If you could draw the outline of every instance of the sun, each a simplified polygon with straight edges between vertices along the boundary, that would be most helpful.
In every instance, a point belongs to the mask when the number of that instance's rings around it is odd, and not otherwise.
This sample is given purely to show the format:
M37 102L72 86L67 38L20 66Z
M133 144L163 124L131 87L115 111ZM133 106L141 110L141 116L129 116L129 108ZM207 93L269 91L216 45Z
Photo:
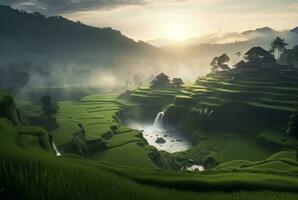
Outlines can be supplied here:
M186 31L184 26L180 24L172 24L168 26L167 31L167 37L172 40L177 41L177 42L182 41L186 39Z

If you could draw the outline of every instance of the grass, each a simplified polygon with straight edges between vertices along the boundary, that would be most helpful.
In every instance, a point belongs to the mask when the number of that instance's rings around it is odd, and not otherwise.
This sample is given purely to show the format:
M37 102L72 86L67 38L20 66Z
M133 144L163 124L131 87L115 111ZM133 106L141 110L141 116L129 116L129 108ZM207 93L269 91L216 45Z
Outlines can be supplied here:
M118 176L101 169L95 164L75 159L64 157L57 157L47 152L38 151L38 149L33 150L29 150L16 145L13 140L17 135L16 131L9 125L5 122L1 120L0 127L2 131L1 138L1 142L5 142L0 147L0 153L1 157L0 164L0 175L1 179L0 186L5 192L8 199L63 199L120 199L150 199L155 195L161 198L181 199L186 195L189 199L194 199L194 194L190 192L178 192L173 190L165 189L164 190L140 185L129 180L118 177ZM161 191L168 193L164 193L160 195ZM150 196L146 195L150 192ZM3 197L1 192L0 197Z
M60 110L58 114L58 120L60 127L54 131L54 140L58 146L60 146L68 143L73 139L73 134L79 131L78 123L82 123L84 126L86 131L85 140L90 141L104 137L112 132L111 126L115 125L119 126L114 133L111 134L107 141L110 149L96 153L91 157L94 159L114 163L151 168L156 168L157 166L152 163L149 154L150 152L143 147L137 144L143 141L138 137L139 132L123 126L120 126L117 118L119 112L121 112L123 106L116 100L114 95L95 95L86 97L85 97L78 102L71 102L69 101L59 102Z
M272 153L273 152L267 151L265 150L256 145L255 141L252 141L251 138L247 137L248 138L227 138L228 144L227 148L223 149L224 150L220 152L220 161L221 163L235 160L243 160L254 161L263 160L269 157Z
M262 169L262 170L266 169L270 170L271 169L279 171L291 172L292 171L296 173L297 171L297 166L289 165L288 163L281 161L271 161L273 162L262 163L257 165L251 166L253 167L248 167L248 169Z
M290 159L294 159L292 160L296 159L296 152L294 151L282 151L280 152L279 152L273 155L268 159L271 160L280 160L285 158Z
M115 132L115 134L120 134L130 132L132 131L132 129L128 127L122 125L121 124Z
M276 148L278 147L283 148L281 147L291 148L295 148L296 142L294 138L289 138L286 140L284 140L284 133L281 133L277 131L269 130L264 130L259 134L258 138L260 141L261 142L268 145L274 145L272 146Z
M73 134L77 133L79 130L79 128L76 122L72 120L66 119L59 119L58 121L59 125L59 129L53 131L54 138L53 139L56 145L59 146L66 144L72 140Z
M41 111L40 105L34 104L30 103L32 102L21 100L16 100L16 105L18 108L22 108L22 110L26 115L33 116L38 116L42 114L42 109Z
M141 139L138 137L140 133L137 131L131 131L129 132L123 133L115 135L108 141L108 143L112 149L113 148L118 147L129 143L136 142L141 142Z
M298 169L298 164L296 160L296 152L294 151L283 151L274 154L267 159L260 161L255 162L251 162L246 160L236 160L224 163L220 165L215 169L220 169L238 170L245 171L249 170L262 172L266 172L283 173L286 175L293 174L297 173Z
M245 133L222 130L222 132L213 130L202 134L197 145L185 152L175 154L175 158L186 160L190 158L196 163L202 163L209 157L215 158L219 165L215 168L201 173L180 171L163 170L153 163L150 157L157 152L153 149L140 145L139 132L126 127L119 124L119 116L125 107L122 101L115 100L116 95L96 95L84 97L79 101L59 101L60 111L57 117L60 127L54 133L54 140L59 147L72 139L72 135L78 130L77 124L82 123L86 130L86 140L95 140L105 135L110 131L112 125L120 125L107 140L110 149L97 152L90 156L90 161L72 155L59 157L55 157L51 147L45 148L42 141L45 141L45 134L39 129L32 127L14 127L4 120L0 120L1 139L0 154L0 188L4 188L8 194L15 195L20 199L83 199L208 199L297 199L298 182L297 178L298 164L295 160L295 152L291 151L292 145L282 142L277 131L264 131L258 136L264 141L260 143L256 140L257 133L243 134ZM201 80L199 85L193 86L189 85L178 89L166 88L152 89L147 87L135 90L129 102L140 106L160 104L160 108L172 104L167 109L182 119L186 116L190 108L204 105L217 111L228 106L237 105L236 110L246 109L245 105L250 104L250 111L260 107L266 111L275 110L290 113L294 99L298 94L297 90L293 85L297 80L281 80L270 84L270 79L266 80L257 77L231 80L227 77L211 77ZM32 107L24 102L18 103L32 112L36 113L36 108ZM280 148L268 148L264 143L277 144ZM287 151L278 152L285 148L291 149Z
M221 200L232 199L297 199L298 179L287 172L297 173L297 162L290 158L283 160L277 160L286 155L293 155L289 153L281 153L270 158L270 160L246 163L246 169L240 169L232 170L224 168L217 170L208 171L204 173L178 172L162 170L152 163L149 156L154 150L139 145L133 140L138 133L121 126L116 131L112 138L108 141L114 148L96 153L92 156L95 161L85 160L71 156L56 157L51 148L44 148L40 142L40 136L45 136L43 130L35 127L14 127L8 120L0 119L0 142L0 188L4 190L7 199L118 199L211 199L217 199ZM61 125L55 134L54 138L59 134L57 141L62 144L68 140L76 129L76 122L82 122L86 127L88 137L99 137L106 127L117 122L118 104L109 97L87 97L83 102L60 102L60 111L58 118ZM226 149L229 145L233 144L234 148L238 150L237 141L227 142L224 135L215 139L211 136L198 145L201 149L193 149L185 153L196 154L201 150L206 148L211 153ZM110 107L111 110L101 109L100 107ZM272 172L265 170L275 168ZM4 197L2 191L0 197Z
M235 160L227 162L226 162L219 165L217 168L222 169L220 168L229 169L233 169L243 167L241 166L250 164L250 161L246 160Z
M247 104L255 107L259 107L269 109L278 110L290 112L294 111L294 109L292 105L290 107L282 106L271 105L263 103L254 102L250 102Z
M180 105L187 106L192 105L193 101L193 100L190 96L182 95L177 95L174 100L174 104L176 105Z
M284 177L272 174L257 176L253 176L253 173L233 173L232 177L230 173L218 173L212 172L204 174L192 173L180 173L168 171L148 170L134 167L130 168L118 166L114 168L111 164L98 163L65 157L56 157L49 152L45 151L24 149L14 143L14 138L18 137L18 133L9 125L0 121L1 130L5 130L5 134L1 134L1 141L6 141L0 148L1 157L0 168L1 186L5 188L7 192L18 191L18 193L14 193L18 197L24 199L60 199L64 198L79 199L83 197L86 199L124 199L152 199L153 197L157 199L194 199L198 198L211 199L236 199L240 197L259 199L272 199L277 198L294 199L298 195L289 191L297 189L296 178ZM214 192L214 190L224 190L226 191L245 188L253 188L261 191L242 191L225 193L221 192ZM262 191L262 189L274 189L280 192L266 191ZM130 176L134 181L129 180L126 176Z
M237 160L262 161L280 149L268 149L266 145L258 144L257 137L259 131L267 129L270 119L274 125L274 128L287 127L286 121L293 110L293 104L298 101L294 101L298 96L298 91L294 83L298 83L297 78L286 79L273 74L267 74L265 77L263 74L253 75L241 74L237 77L232 79L230 74L215 75L200 79L197 85L185 85L176 92L174 100L168 104L166 112L170 115L168 119L173 120L172 124L177 124L178 128L184 127L183 122L187 127L187 120L183 119L189 116L189 110L194 107L198 108L204 106L214 111L216 120L226 126L224 130L211 130L217 134L221 131L229 132L233 133L238 132L251 132L248 137L242 137L240 133L236 138L231 137L219 136L211 137L211 139L201 140L198 146L195 146L184 154L185 157L191 158L195 157L197 161L203 162L206 157L217 154L218 160L221 163ZM156 90L147 88L144 90L137 90L135 94L142 95L145 103L150 102L151 95L156 95ZM153 96L151 102L160 101L162 97ZM213 145L211 141L218 141L220 137L225 142L219 142L218 145ZM242 115L232 120L228 119L230 115L238 115ZM219 145L223 143L227 146L223 149L219 149ZM187 128L186 133L190 135L189 131L196 131ZM270 113L271 116L266 119L266 112ZM167 92L167 88L163 88L163 93ZM137 103L142 104L142 99ZM174 91L169 88L168 91ZM133 98L130 102L134 102ZM234 125L235 129L231 129ZM294 77L294 75L289 76ZM229 112L229 114L224 113Z
M181 190L185 189L195 191L223 191L228 192L241 190L245 188L251 191L256 190L273 190L286 191L286 190L294 192L296 189L297 185L295 186L297 180L294 174L292 175L286 174L289 172L275 171L270 172L266 170L248 169L220 169L208 171L202 173L190 172L186 172L180 173L169 171L148 170L133 168L123 167L107 165L108 169L122 176L129 177L139 183L150 185L173 188Z
M117 102L111 100L112 97L104 95L100 101L95 100L101 97L97 94L96 96L86 97L85 96L81 102L59 102L60 109L57 117L60 123L60 127L54 133L54 137L56 141L56 134L57 136L57 142L60 144L65 143L72 138L72 135L79 130L78 127L78 122L84 125L86 132L86 138L89 140L95 139L101 137L107 133L112 125L116 122L114 118L120 110ZM109 100L107 103L107 98ZM92 102L89 101L92 100Z
M138 143L132 142L134 143L130 143L117 147L118 148L113 148L106 151L99 152L93 155L91 159L104 161L110 163L115 163L119 165L131 166L135 167L148 168L157 168L157 166L152 163L149 154L153 152L145 149L137 144Z

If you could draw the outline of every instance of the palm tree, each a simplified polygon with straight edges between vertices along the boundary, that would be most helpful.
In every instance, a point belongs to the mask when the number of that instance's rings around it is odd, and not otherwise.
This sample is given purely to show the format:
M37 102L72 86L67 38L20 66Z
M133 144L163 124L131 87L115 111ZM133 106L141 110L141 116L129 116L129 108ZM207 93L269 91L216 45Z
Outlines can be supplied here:
M278 54L277 58L280 59L281 53L287 48L285 47L289 45L285 42L285 40L279 37L276 37L271 43L271 50L272 52L277 51L277 56Z
M209 107L201 106L203 107L192 109L191 112L192 115L197 122L199 127L205 130L208 130L210 127L214 119L214 111L208 108Z

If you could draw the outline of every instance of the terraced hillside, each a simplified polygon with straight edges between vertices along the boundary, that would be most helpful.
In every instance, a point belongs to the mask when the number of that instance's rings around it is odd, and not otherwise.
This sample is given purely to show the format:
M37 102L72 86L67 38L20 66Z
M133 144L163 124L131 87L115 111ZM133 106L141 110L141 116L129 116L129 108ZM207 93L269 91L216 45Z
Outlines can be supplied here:
M201 87L198 91L196 87L189 87L188 89L192 92L192 96L206 98L206 102L203 102L202 104L218 106L227 103L240 103L249 105L255 107L265 108L271 110L288 112L293 110L298 98L298 80L297 73L291 72L292 73L274 74L257 74L253 73L249 74L231 74L211 75L206 78L197 80L197 84ZM205 89L210 92L207 96L205 92L200 91L200 89Z
M95 95L101 93L105 93L110 91L114 89L115 90L119 89L119 87L115 85L115 88L110 87L108 88L102 85L90 85L92 86L85 85L79 86L49 87L38 87L38 85L34 88L29 89L31 90L26 90L22 93L22 97L26 99L32 100L33 99L38 101L40 97L45 95L49 95L54 99L58 101L76 100L77 101L86 96Z
M147 104L160 105L160 110L166 105L187 108L199 108L204 106L214 110L226 109L233 112L238 109L238 112L250 110L252 112L245 115L254 114L254 121L260 125L266 126L268 122L273 126L272 119L278 121L278 125L282 125L283 128L288 119L289 115L293 110L298 101L298 72L269 73L265 72L246 73L238 73L222 72L224 73L211 74L206 77L198 79L195 85L184 85L180 90L172 88L168 88L153 89L146 87L140 88L134 92L130 97L131 102L147 105ZM224 121L231 119L231 121L236 120L231 116L227 116ZM235 118L239 119L239 114ZM249 119L247 116L246 121Z
M123 119L125 120L133 118L138 118L138 120L142 121L146 121L150 120L153 121L157 113L162 110L165 106L172 102L176 96L176 95L181 94L183 94L183 90L182 92L179 88L157 88L153 90L149 87L140 87L134 91L129 96L124 103L125 103L127 109L125 110Z
M57 121L59 125L59 128L53 131L53 140L60 151L63 154L75 153L93 160L97 160L109 162L122 165L138 166L146 168L157 168L157 166L152 163L149 155L155 150L148 147L144 148L145 142L142 138L140 131L131 129L120 125L120 117L122 113L123 105L116 99L116 95L96 95L92 96L87 96L78 101L59 101L59 111L57 115ZM86 134L83 136L78 137L80 130L78 124L82 124Z
M168 163L167 154L161 154L153 147L148 145L142 136L142 132L125 126L121 123L124 114L123 109L130 105L126 102L117 98L118 94L103 94L87 96L79 100L69 101L58 101L59 110L56 116L58 127L50 131L50 134L53 135L53 141L62 155L67 155L74 154L77 156L92 160L128 166L156 169L162 167L171 169L175 167L177 169L177 165L173 166ZM33 104L27 101L22 101L18 100L17 104L26 118L42 118L42 112L39 104ZM82 134L79 124L83 126L85 134ZM33 124L36 122L31 120Z
M160 168L151 161L148 153L157 151L150 147L139 145L141 141L137 131L123 126L118 120L124 102L129 107L143 102L136 103L116 100L115 96L105 95L84 97L81 101L67 102L59 102L60 108L58 119L60 126L54 133L54 141L59 145L60 149L68 142L72 141L74 132L78 131L77 122L84 123L86 130L86 142L95 141L101 138L108 144L106 149L98 149L88 157L77 156L63 153L61 157L55 156L53 147L48 143L47 132L42 128L29 126L23 121L15 125L8 117L0 118L0 139L1 143L0 150L0 197L6 199L79 199L83 196L87 199L185 199L237 199L241 198L262 199L297 199L297 161L294 160L295 152L291 151L285 151L277 153L260 161L236 160L225 162L214 168L201 173L197 172L176 171ZM179 153L175 156L182 162L189 154L201 155L201 150L214 151L217 147L222 148L226 147L220 134L217 139L209 136L208 142L196 146L183 154ZM185 91L176 90L177 95L186 94ZM5 100L9 95L0 93ZM21 102L27 109L29 103ZM235 137L226 134L226 139ZM2 108L6 101L0 101ZM172 92L172 100L176 97ZM12 105L12 110L18 109ZM160 158L163 154L157 154Z
M139 108L148 104L157 105L151 108L151 120L154 119L154 113L164 110L168 120L174 130L181 132L190 137L194 144L192 148L178 155L193 160L198 163L215 165L221 163L237 160L259 161L267 159L271 155L285 149L295 149L295 142L292 138L286 141L283 140L289 117L298 102L298 72L274 72L270 73L266 72L245 73L223 72L222 73L210 74L206 77L198 79L195 85L184 85L179 89L166 87L154 89L149 87L136 90L129 98L130 103L138 104ZM209 126L207 128L202 126L199 117L195 114L204 109L212 112L212 120L208 121ZM139 115L146 115L148 109L145 109L146 112L138 112ZM135 118L140 118L137 114Z

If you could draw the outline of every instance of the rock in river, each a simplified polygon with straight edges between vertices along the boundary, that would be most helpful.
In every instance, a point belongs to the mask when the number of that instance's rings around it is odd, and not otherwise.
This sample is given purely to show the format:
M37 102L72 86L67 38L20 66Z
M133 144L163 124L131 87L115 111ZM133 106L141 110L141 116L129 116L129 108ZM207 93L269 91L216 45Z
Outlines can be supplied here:
M163 144L167 142L166 141L164 138L160 137L156 139L158 140L154 141L159 144Z

